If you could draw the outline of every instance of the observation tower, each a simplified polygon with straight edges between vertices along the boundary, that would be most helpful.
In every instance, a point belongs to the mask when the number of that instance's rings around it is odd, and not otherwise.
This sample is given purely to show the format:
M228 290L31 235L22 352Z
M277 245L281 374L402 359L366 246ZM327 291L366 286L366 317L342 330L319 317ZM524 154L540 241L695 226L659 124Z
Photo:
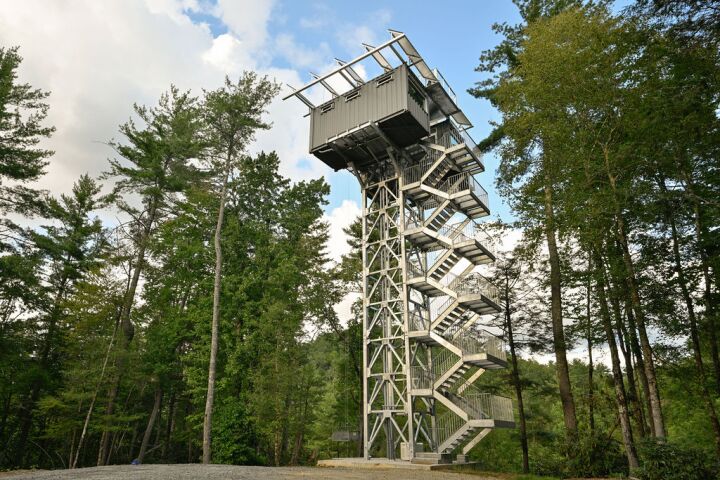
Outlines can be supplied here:
M507 367L504 341L478 327L479 316L500 312L497 289L477 271L478 266L495 261L493 242L476 221L490 214L487 193L474 177L485 170L479 151L467 130L472 125L459 106L454 92L437 69L430 68L404 33L390 30L390 39L379 46L363 45L366 52L349 62L336 59L338 67L323 75L314 75L312 81L283 98L296 97L310 109L310 152L335 170L348 169L358 180L362 189L363 335L363 442L365 459L381 457L424 463L464 463L466 454L494 428L514 428L512 400L480 391L473 383L487 371ZM381 73L368 81L360 74L374 69ZM331 99L317 105L310 101L322 94Z

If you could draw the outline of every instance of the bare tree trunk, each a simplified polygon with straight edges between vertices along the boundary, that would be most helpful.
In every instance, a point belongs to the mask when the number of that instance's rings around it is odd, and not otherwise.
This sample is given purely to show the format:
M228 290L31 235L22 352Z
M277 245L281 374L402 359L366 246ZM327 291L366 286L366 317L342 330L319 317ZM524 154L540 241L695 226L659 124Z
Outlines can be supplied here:
M510 292L509 280L506 276L505 295L505 321L511 358L513 386L515 390L518 407L519 418L520 440L522 452L522 470L525 474L529 473L529 450L528 445L526 421L520 377L517 358L511 317L510 302L509 298Z
M598 252L596 252L595 257L598 272L596 286L600 308L601 318L611 355L613 378L615 386L616 400L618 409L622 435L629 466L631 470L637 468L639 464L634 442L627 404L623 377L620 365L618 353L609 312L605 290L605 286L604 271L602 261Z
M151 435L160 407L162 399L162 389L158 386L156 386L153 408L143 437L137 460L142 464L145 456Z
M545 230L549 256L550 270L551 300L551 313L553 336L553 342L556 360L556 371L566 430L568 438L572 443L577 433L577 420L574 400L571 388L568 363L566 353L566 344L562 316L561 283L560 261L556 239L556 232L553 205L553 196L552 179L547 171L545 175L544 196Z
M120 344L123 352L127 352L134 336L134 327L130 319L130 315L140 277L144 267L147 243L157 216L158 200L153 199L149 208L147 220L142 230L142 234L138 241L138 249L132 275L119 314L119 323L124 335L120 337ZM117 363L117 375L108 395L108 403L106 407L106 415L109 421L114 412L115 405L125 367L125 356L119 355ZM103 432L98 453L98 465L104 465L109 461L111 436L107 427Z
M100 376L97 383L84 421L83 427L76 451L75 457L70 467L72 469L76 468L86 434L100 387L101 386L112 349L118 328L118 323L116 323L114 330L107 349Z
M700 390L715 437L716 449L716 454L720 459L720 423L715 408L713 400L707 387L707 380L701 350L701 345L694 305L687 283L684 270L682 266L677 229L673 214L669 205L668 206L666 217L671 228L673 258L675 270L678 276L678 282L688 313L689 326L691 342L693 349L693 354ZM667 193L664 180L659 181L663 193Z
M712 291L712 280L710 272L709 254L705 245L704 236L706 232L706 228L703 220L702 211L699 204L695 190L695 185L691 175L687 173L683 168L681 170L690 199L692 205L695 234L695 240L701 262L703 281L704 286L703 295L705 306L706 330L708 335L711 357L714 368L714 377L716 392L720 396L720 355L718 351L718 343L716 321L716 303L713 298Z
M593 335L591 319L591 280L590 275L592 271L592 260L588 254L588 276L586 288L586 317L587 321L586 330L586 336L588 355L588 397L589 419L590 434L594 434L595 428L594 405L594 368L592 348L593 348Z
M611 299L611 303L614 315L619 347L624 360L628 382L627 395L627 399L638 434L642 437L646 437L645 420L639 398L637 388L631 353L629 346L625 339L626 336L622 324L622 313L617 295L612 295Z
M664 441L666 434L659 391L651 346L647 332L645 315L639 293L633 260L630 253L627 233L624 220L618 199L616 178L611 172L608 148L603 148L606 170L609 181L613 194L613 200L615 213L616 235L622 250L622 254L627 276L627 283L632 305L635 312L642 351L644 359L645 373L648 381L649 399L651 407L651 416L656 438L660 441Z
M211 346L208 376L208 384L203 427L203 464L209 464L211 461L211 437L215 382L216 374L216 366L218 347L219 322L220 310L220 299L222 267L221 235L224 216L225 201L229 172L229 167L224 175L220 197L220 201L214 239L214 245L216 257L214 281L213 302L213 311L211 331Z

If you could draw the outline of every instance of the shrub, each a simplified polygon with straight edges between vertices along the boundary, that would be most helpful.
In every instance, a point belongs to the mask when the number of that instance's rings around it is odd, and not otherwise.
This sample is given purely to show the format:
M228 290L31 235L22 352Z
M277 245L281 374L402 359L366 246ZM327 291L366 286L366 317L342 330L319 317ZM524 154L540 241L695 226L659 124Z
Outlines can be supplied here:
M720 465L700 449L670 444L659 444L651 441L640 444L639 449L641 463L640 468L632 473L642 480L707 480L718 479L720 474Z

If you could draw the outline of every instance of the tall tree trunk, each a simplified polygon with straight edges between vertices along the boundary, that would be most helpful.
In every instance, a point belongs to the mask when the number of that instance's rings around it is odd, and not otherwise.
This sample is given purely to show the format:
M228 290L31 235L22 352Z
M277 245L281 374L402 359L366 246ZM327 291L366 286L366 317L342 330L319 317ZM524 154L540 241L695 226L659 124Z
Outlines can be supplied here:
M161 450L161 458L164 463L168 463L166 457L167 453L167 449L170 444L170 441L173 430L174 422L175 396L175 389L171 389L170 398L168 404L168 416L167 418L164 439Z
M152 411L148 421L148 423L144 433L140 449L137 459L142 465L150 439L160 407L162 399L162 390L158 385L155 390L154 402Z
M296 433L293 449L291 456L290 465L294 466L298 465L302 448L306 423L307 414L309 406L310 386L311 379L308 379L307 382L303 397L304 397L303 406L301 412L300 424Z
M591 435L594 435L595 428L594 405L594 378L593 380L594 370L593 355L592 351L593 347L593 335L591 317L591 280L590 275L592 271L592 263L590 255L588 255L588 276L586 288L586 338L588 354L588 397L589 419L589 424Z
M513 386L515 390L519 416L520 440L522 452L522 470L525 474L529 473L529 452L527 434L526 421L520 377L517 358L511 317L510 302L509 298L510 292L509 280L506 276L505 295L505 321L511 358Z
M221 234L224 216L225 202L229 172L229 160L228 167L225 171L221 190L216 227L214 237L214 244L216 260L215 265L213 300L213 308L211 332L211 345L208 376L208 383L203 428L203 454L202 458L203 464L209 464L211 460L211 437L216 371L216 363L217 359L219 326L222 265Z
M637 388L631 353L624 329L622 323L622 313L617 292L610 297L614 317L620 351L622 353L628 381L627 396L628 403L638 434L642 438L646 436L645 425L645 420L639 398Z
M20 426L20 433L16 444L17 452L16 457L20 465L24 467L30 450L26 448L26 445L33 422L33 417L35 408L44 387L44 380L42 375L33 381L31 391L23 405ZM66 276L63 276L55 296L51 310L48 316L48 326L43 341L40 358L39 367L41 374L47 373L50 367L50 354L55 341L57 326L61 311L61 305L64 299L68 280Z
M70 468L74 469L77 465L79 457L81 453L83 444L94 408L98 393L102 384L112 349L118 329L119 324L116 322L105 356L100 376L97 382L84 422L82 431L78 443L74 460L72 462Z
M634 421L638 434L643 439L646 435L646 425L641 402L638 392L635 376L635 368L633 367L632 354L630 343L629 336L623 322L623 318L622 309L620 303L622 293L619 288L619 283L616 277L612 272L612 266L610 260L604 268L608 270L607 279L607 287L618 339L619 348L624 360L628 382L628 386L626 391L628 404L631 411L631 416Z
M616 228L615 233L622 250L622 255L626 272L628 288L633 309L636 317L640 342L644 359L645 373L648 381L649 397L651 408L651 416L656 438L660 441L664 441L666 434L653 356L652 349L647 332L645 315L639 293L633 260L630 253L627 232L618 197L616 178L612 173L610 166L609 153L608 149L604 146L603 151L608 179L613 193L613 202Z
M622 435L627 458L631 470L637 468L639 464L634 442L632 430L628 410L623 377L620 365L618 353L606 297L604 271L602 261L598 252L595 252L595 259L597 274L596 287L600 309L601 318L610 351L614 384L615 385L616 401L618 409Z
M651 418L652 406L650 402L649 384L647 379L644 361L642 354L642 350L638 338L637 327L630 299L626 295L625 302L625 312L628 323L627 333L629 338L632 353L635 358L635 367L642 389L642 397L646 412L646 425L650 432L651 436L655 437L655 425Z
M712 279L710 273L710 256L705 245L704 237L706 233L706 229L703 221L702 212L695 190L694 182L691 177L685 170L681 169L692 204L695 235L695 240L699 254L704 285L703 294L705 309L706 330L708 335L711 357L714 369L714 377L716 392L720 396L720 355L718 351L718 343L716 321L716 307L712 292Z
M561 285L560 261L556 239L556 231L554 213L552 180L547 170L545 174L544 197L545 231L549 255L550 271L551 299L551 316L554 348L556 361L556 371L566 430L569 441L572 442L576 436L577 430L577 420L574 400L572 392L566 350L566 344L563 325L562 314Z
M153 199L148 210L148 217L138 241L138 249L132 275L119 312L119 323L123 334L120 338L119 345L123 353L127 352L134 336L134 327L130 319L130 315L140 277L144 268L146 249L149 238L157 216L159 199ZM105 414L110 423L114 411L115 405L125 367L125 359L122 353L117 360L117 374L108 394L108 401ZM102 433L98 456L97 465L106 465L110 455L110 444L109 422Z
M716 454L720 459L720 425L713 400L707 387L707 380L701 350L701 345L694 305L687 283L681 259L677 229L671 206L667 203L666 217L671 229L673 259L676 273L678 277L678 284L687 309L691 342L693 350L693 355L700 391L715 436ZM659 181L660 187L664 194L668 194L664 179Z

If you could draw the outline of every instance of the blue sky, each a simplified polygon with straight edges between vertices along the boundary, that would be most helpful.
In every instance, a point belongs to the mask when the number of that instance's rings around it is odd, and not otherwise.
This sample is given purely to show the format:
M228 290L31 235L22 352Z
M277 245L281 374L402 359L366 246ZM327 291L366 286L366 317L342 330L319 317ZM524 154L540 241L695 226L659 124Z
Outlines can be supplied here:
M498 40L491 27L494 22L519 22L519 16L515 7L510 1L473 1L447 2L448 8L438 12L438 2L418 1L385 2L371 1L363 2L360 10L353 2L313 3L285 1L279 10L283 16L273 28L294 30L309 44L327 43L341 58L355 56L362 52L359 44L354 51L337 41L337 34L330 29L318 28L311 29L302 27L303 19L330 14L332 22L349 23L365 16L367 23L379 18L388 20L384 26L406 33L428 64L439 69L458 95L460 105L474 124L471 133L476 140L484 138L491 128L489 121L498 118L498 114L487 102L478 100L466 93L481 76L473 70L477 66L480 52L497 44ZM345 198L360 201L359 189L356 180L346 172L330 175L328 179L331 185L330 208L335 207ZM485 159L487 172L479 176L479 180L490 193L493 213L509 220L511 214L495 194L493 186L493 173L497 164L497 159L487 155ZM384 39L383 32L378 32L379 38Z
M51 91L48 122L58 130L43 146L56 152L37 186L55 194L66 193L83 172L97 177L108 168L107 159L116 156L106 141L119 137L117 127L133 116L132 104L153 105L171 84L195 93L219 87L226 75L233 78L250 69L296 87L310 81L309 71L324 73L334 67L334 56L347 60L363 53L362 42L376 45L388 39L388 28L405 32L430 66L438 68L458 95L460 105L475 125L470 133L479 141L491 131L490 122L499 117L488 103L471 97L467 92L481 77L475 71L480 53L495 46L500 39L491 29L495 22L518 23L519 15L511 0L475 1L384 1L347 2L321 0L125 0L121 2L33 0L6 3L0 16L0 45L19 45L24 59L20 73L22 79L41 89ZM281 173L295 181L325 176L332 188L325 216L330 225L329 250L334 259L347 250L343 228L359 214L360 194L356 180L347 172L334 172L308 153L309 123L303 116L307 109L296 99L283 102L279 99L270 104L268 115L274 128L259 133L249 152L276 150L281 160ZM494 176L498 160L489 154L484 158L487 170L478 178L490 194L490 209L503 220L512 220L511 213L494 192ZM116 212L102 212L101 217L108 226L118 223Z
M483 138L491 131L490 121L498 118L498 114L487 102L478 100L466 93L480 77L474 70L481 52L496 45L500 38L490 28L494 22L517 23L520 19L516 8L509 0L493 1L463 1L447 2L447 8L438 12L438 2L420 1L403 1L391 2L369 1L360 3L346 2L293 1L285 0L274 5L268 25L269 34L274 37L289 35L304 48L321 53L329 65L335 56L347 60L363 52L359 40L371 43L388 38L387 27L406 33L430 66L438 68L458 95L461 106L474 124L471 134L477 141ZM345 199L360 203L359 187L354 177L347 172L327 172L326 177L331 186L328 211L340 206ZM498 160L492 156L485 156L487 172L479 176L479 180L490 193L493 213L507 220L512 216L494 192L493 175ZM227 28L219 19L210 15L191 12L187 12L195 22L207 22L215 36L227 33ZM295 68L292 60L276 55L271 63L278 68ZM311 80L307 72L302 72L304 81ZM306 162L320 162L311 156ZM365 32L369 38L361 39Z

